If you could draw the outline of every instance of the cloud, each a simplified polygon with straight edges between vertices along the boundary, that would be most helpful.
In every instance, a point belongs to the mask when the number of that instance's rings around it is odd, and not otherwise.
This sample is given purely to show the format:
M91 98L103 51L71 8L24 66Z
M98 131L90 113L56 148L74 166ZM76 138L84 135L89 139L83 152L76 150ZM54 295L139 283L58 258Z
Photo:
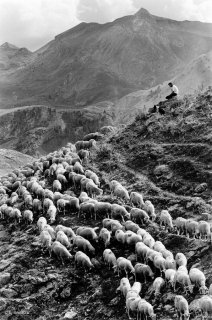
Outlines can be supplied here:
M103 23L108 22L123 16L132 14L135 12L135 8L132 1L130 0L79 0L77 7L77 16L79 20L87 22L96 22Z
M76 8L78 0L11 0L0 0L0 43L6 42L10 42L20 47L27 47L32 50L35 50L48 42L56 35L74 26L80 22L76 17Z

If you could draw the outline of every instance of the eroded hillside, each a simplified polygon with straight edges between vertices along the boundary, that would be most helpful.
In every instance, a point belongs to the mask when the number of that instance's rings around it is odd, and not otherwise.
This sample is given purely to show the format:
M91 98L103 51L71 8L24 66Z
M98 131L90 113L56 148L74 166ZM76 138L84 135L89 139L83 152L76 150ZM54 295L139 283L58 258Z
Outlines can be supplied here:
M198 238L187 237L183 231L179 236L175 229L167 230L159 226L161 209L168 209L173 219L174 225L177 217L191 218L196 221L207 219L210 224L212 220L211 193L211 120L212 93L209 91L204 94L168 104L166 115L161 117L157 114L141 115L129 126L115 131L111 129L109 134L92 149L89 161L83 163L84 169L93 170L99 177L103 195L97 195L96 200L124 205L129 212L131 209L129 200L124 200L111 195L109 185L112 180L118 180L129 192L134 191L141 192L145 201L151 199L156 211L156 220L145 223L138 222L140 226L150 233L156 240L160 240L174 255L179 252L184 253L188 260L188 270L194 265L203 271L206 277L206 286L209 287L212 282L211 261L211 242ZM104 263L102 255L105 248L102 242L91 242L95 249L95 255L88 253L94 266L93 270L87 271L75 266L73 261L65 261L64 266L53 254L50 258L47 250L42 250L38 229L36 223L40 216L45 216L49 223L49 216L42 210L34 213L34 222L28 226L22 221L17 224L13 220L1 219L0 250L2 257L0 264L1 275L0 280L0 307L2 320L47 319L99 319L127 319L124 297L115 291L119 285L121 277L125 276L124 272L119 276L107 267ZM37 177L38 182L42 188L53 190L53 181L57 178L54 168L51 175L44 171L53 163L62 163L65 168L65 161L72 161L70 150L63 148L53 155L42 158L40 163L47 159L43 169L38 163L15 172L16 176L10 174L7 182L1 179L2 185L7 185L9 198L5 201L12 207L11 192L17 190L14 184L15 180L20 180L28 189L33 198L38 198L26 181L30 181L30 175ZM191 319L199 320L199 315L194 313L198 308L198 299L203 296L196 287L192 293L185 293L180 285L175 292L168 284L163 288L159 297L155 298L152 292L152 281L148 280L146 285L141 277L142 287L140 295L152 304L158 319L167 320L175 319L174 300L176 293L184 296L190 304ZM99 227L97 235L102 227L102 220L107 215L98 213L96 221L88 212L85 216L79 215L77 208L71 207L69 201L65 211L58 212L52 227L62 224L76 230L78 226L86 226ZM136 262L134 247L118 243L113 232L109 247L117 257L127 257L135 266ZM68 178L67 184L62 187L61 194L68 199L68 195L79 197L81 187L73 182L67 166L63 174ZM24 196L21 191L16 205L23 211L27 208ZM161 272L154 268L154 277L159 277ZM134 276L130 273L130 284L134 283ZM77 249L71 247L70 252L74 255ZM42 193L39 193L38 199L42 200ZM170 111L171 106L175 111Z

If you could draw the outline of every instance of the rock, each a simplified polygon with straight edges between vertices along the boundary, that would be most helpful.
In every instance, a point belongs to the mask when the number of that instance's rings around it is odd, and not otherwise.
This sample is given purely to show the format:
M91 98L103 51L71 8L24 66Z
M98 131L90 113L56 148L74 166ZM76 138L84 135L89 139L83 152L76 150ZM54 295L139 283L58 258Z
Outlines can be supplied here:
M74 310L69 310L71 311L66 312L64 318L63 316L62 320L68 320L76 318L77 314Z
M4 273L0 274L0 287L2 287L10 281L10 277L11 277L10 273Z
M5 310L7 306L7 302L6 299L2 298L0 298L0 311L1 311Z
M8 240L9 239L9 235L8 232L3 230L4 231L0 231L0 240Z
M11 261L7 259L5 260L2 259L0 262L0 272L7 268L11 263Z
M7 289L3 288L0 290L0 296L2 296L8 298L12 298L17 296L18 294L15 290L11 289Z
M207 190L208 188L208 187L207 183L202 183L196 186L198 187L195 188L195 192L201 193Z

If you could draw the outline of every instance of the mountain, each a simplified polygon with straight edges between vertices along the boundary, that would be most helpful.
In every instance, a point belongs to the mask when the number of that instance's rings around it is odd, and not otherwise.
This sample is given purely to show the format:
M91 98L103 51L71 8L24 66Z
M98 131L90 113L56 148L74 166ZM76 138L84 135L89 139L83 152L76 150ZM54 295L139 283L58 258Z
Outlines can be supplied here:
M6 42L0 46L0 71L4 70L8 70L22 67L22 66L27 64L29 62L29 58L32 56L32 52L30 51L26 48L19 48L7 42Z
M135 15L125 16L107 24L89 23L82 23L71 29L60 34L53 40L40 49L33 53L31 59L26 59L26 63L15 70L1 70L0 87L1 106L15 105L46 104L57 106L79 107L91 104L95 102L107 100L115 101L128 93L142 89L149 89L177 75L192 60L212 50L212 24L207 23L184 21L180 22L151 15L147 10L141 9Z

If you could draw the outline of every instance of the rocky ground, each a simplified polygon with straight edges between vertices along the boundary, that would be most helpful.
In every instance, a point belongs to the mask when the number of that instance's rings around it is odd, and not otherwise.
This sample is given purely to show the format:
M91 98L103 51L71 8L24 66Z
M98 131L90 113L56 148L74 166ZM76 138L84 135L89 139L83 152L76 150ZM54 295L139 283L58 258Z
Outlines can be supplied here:
M208 91L203 95L167 105L167 112L164 117L157 114L138 116L132 124L109 137L99 143L87 166L99 175L104 193L98 200L117 202L109 194L109 181L116 179L130 190L142 192L145 200L151 200L156 208L156 214L162 209L168 209L174 219L179 216L202 220L204 211L209 213L209 221L212 221L211 171L212 167L211 159L212 115L212 94ZM0 302L1 320L89 319L127 319L124 299L116 291L120 281L120 277L104 265L102 255L104 248L100 244L95 245L96 253L92 260L95 266L95 271L86 272L74 267L74 262L66 263L64 267L54 256L50 257L47 251L42 250L35 223L31 226L10 224L2 220L0 227L0 251L1 255L0 268ZM158 240L162 241L168 249L174 253L183 252L188 259L188 268L195 264L204 272L207 278L206 285L209 286L212 282L211 260L212 262L211 244L198 239L188 239L183 235L179 236L175 233L169 233L159 226L157 221L147 226L147 230ZM175 319L176 315L173 307L175 293L169 288L164 288L159 299L155 300L152 294L152 282L142 285L141 295L153 304L158 319ZM75 212L67 211L65 215L59 215L55 224L63 224L75 228L82 225L101 227L101 220L79 219ZM117 256L129 257L134 265L135 262L134 249L119 246L114 240L109 246ZM197 307L199 294L196 289L193 294L185 295L193 311ZM192 312L191 319L200 319L200 317ZM177 292L182 295L182 290L179 286ZM48 181L49 187L53 181ZM132 284L135 279L131 278Z

